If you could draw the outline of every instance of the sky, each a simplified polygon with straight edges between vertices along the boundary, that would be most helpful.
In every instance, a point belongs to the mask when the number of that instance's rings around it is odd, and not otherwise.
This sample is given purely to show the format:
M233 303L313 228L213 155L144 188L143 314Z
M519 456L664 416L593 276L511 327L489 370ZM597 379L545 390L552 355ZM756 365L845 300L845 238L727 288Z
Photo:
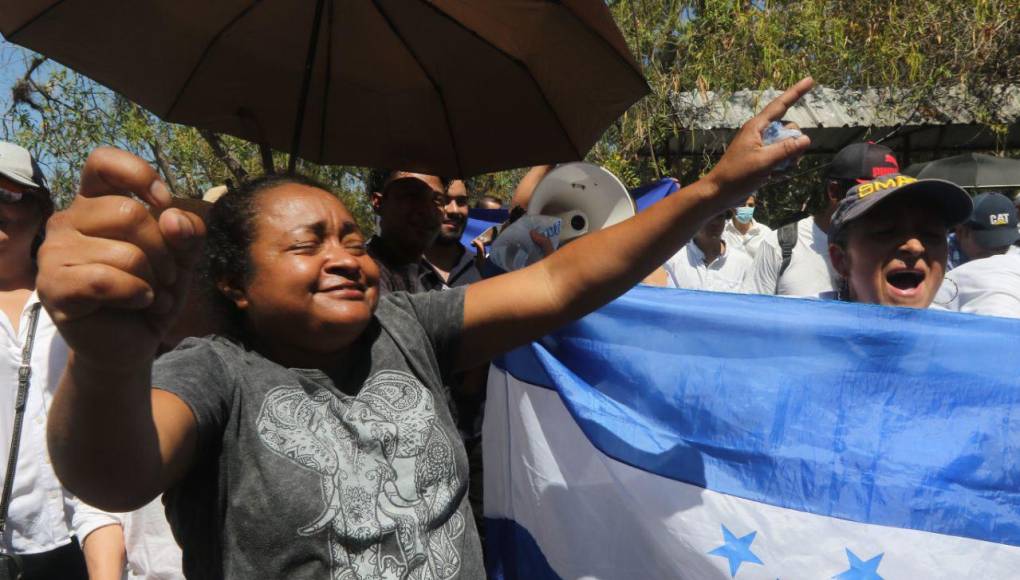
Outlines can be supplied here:
M9 103L11 86L15 79L20 75L23 70L22 60L20 57L21 50L4 39L0 38L0 92L3 96L0 99L0 103Z
M11 91L15 82L23 75L31 58L35 53L12 43L0 36L0 115L6 115L12 103L12 95ZM38 69L34 78L46 78L47 70L61 65L54 63L47 63Z

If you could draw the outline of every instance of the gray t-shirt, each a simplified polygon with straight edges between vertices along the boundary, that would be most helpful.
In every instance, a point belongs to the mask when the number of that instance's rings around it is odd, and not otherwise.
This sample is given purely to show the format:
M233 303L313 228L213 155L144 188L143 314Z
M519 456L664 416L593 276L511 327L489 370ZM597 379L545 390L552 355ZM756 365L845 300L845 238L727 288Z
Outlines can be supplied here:
M353 347L352 366L333 378L320 370L288 369L223 337L189 339L156 361L153 384L180 397L192 409L198 424L197 454L192 469L180 483L166 493L168 519L183 548L185 573L190 579L223 578L416 578L459 579L485 578L481 549L467 497L467 458L450 413L443 377L449 375L462 329L464 290L418 294L394 293L382 298L372 323Z

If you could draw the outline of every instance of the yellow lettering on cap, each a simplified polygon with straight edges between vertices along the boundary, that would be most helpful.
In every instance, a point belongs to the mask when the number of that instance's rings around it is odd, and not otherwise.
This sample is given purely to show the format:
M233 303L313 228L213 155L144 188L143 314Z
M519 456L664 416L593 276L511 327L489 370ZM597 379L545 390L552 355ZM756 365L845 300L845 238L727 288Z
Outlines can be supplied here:
M883 179L878 179L859 185L857 194L859 199L866 197L876 192L888 189L897 188L910 183L917 182L915 178L903 175Z

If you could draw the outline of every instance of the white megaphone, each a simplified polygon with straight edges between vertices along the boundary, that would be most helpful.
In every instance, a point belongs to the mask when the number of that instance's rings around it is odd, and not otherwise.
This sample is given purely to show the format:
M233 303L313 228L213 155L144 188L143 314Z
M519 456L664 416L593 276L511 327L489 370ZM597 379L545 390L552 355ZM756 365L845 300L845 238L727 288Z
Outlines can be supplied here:
M560 245L589 232L594 232L636 215L636 207L626 188L617 177L602 167L584 162L573 162L558 166L546 175L537 186L530 200L527 213L531 215L544 215L560 218L562 223L559 237Z

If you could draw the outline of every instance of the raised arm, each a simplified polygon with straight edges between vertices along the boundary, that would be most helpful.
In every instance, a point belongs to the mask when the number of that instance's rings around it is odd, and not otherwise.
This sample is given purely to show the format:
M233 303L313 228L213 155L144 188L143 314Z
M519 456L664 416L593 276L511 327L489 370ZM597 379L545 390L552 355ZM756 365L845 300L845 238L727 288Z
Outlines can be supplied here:
M516 187L510 203L510 208L519 207L526 210L533 194L538 184L554 167L553 165L533 166L522 178Z
M155 220L141 203L116 193L132 192L159 209L169 206L170 195L152 168L136 157L114 149L100 149L91 154L82 172L81 190L69 209L54 216L48 224L46 241L40 250L38 287L41 299L72 351L52 405L48 426L48 444L55 471L67 488L90 504L113 512L139 508L179 478L189 467L196 443L195 420L187 406L174 395L150 389L152 362L161 340L176 316L189 283L190 270L199 253L205 225L195 214L168 209Z
M801 155L810 144L807 136L763 147L761 132L770 121L779 119L813 84L811 79L804 79L788 90L742 127L715 168L702 179L668 197L636 216L612 227L577 239L533 266L469 286L465 297L464 328L459 364L466 367L533 340L604 305L629 289L676 252L709 218L736 204L763 183L778 162Z

